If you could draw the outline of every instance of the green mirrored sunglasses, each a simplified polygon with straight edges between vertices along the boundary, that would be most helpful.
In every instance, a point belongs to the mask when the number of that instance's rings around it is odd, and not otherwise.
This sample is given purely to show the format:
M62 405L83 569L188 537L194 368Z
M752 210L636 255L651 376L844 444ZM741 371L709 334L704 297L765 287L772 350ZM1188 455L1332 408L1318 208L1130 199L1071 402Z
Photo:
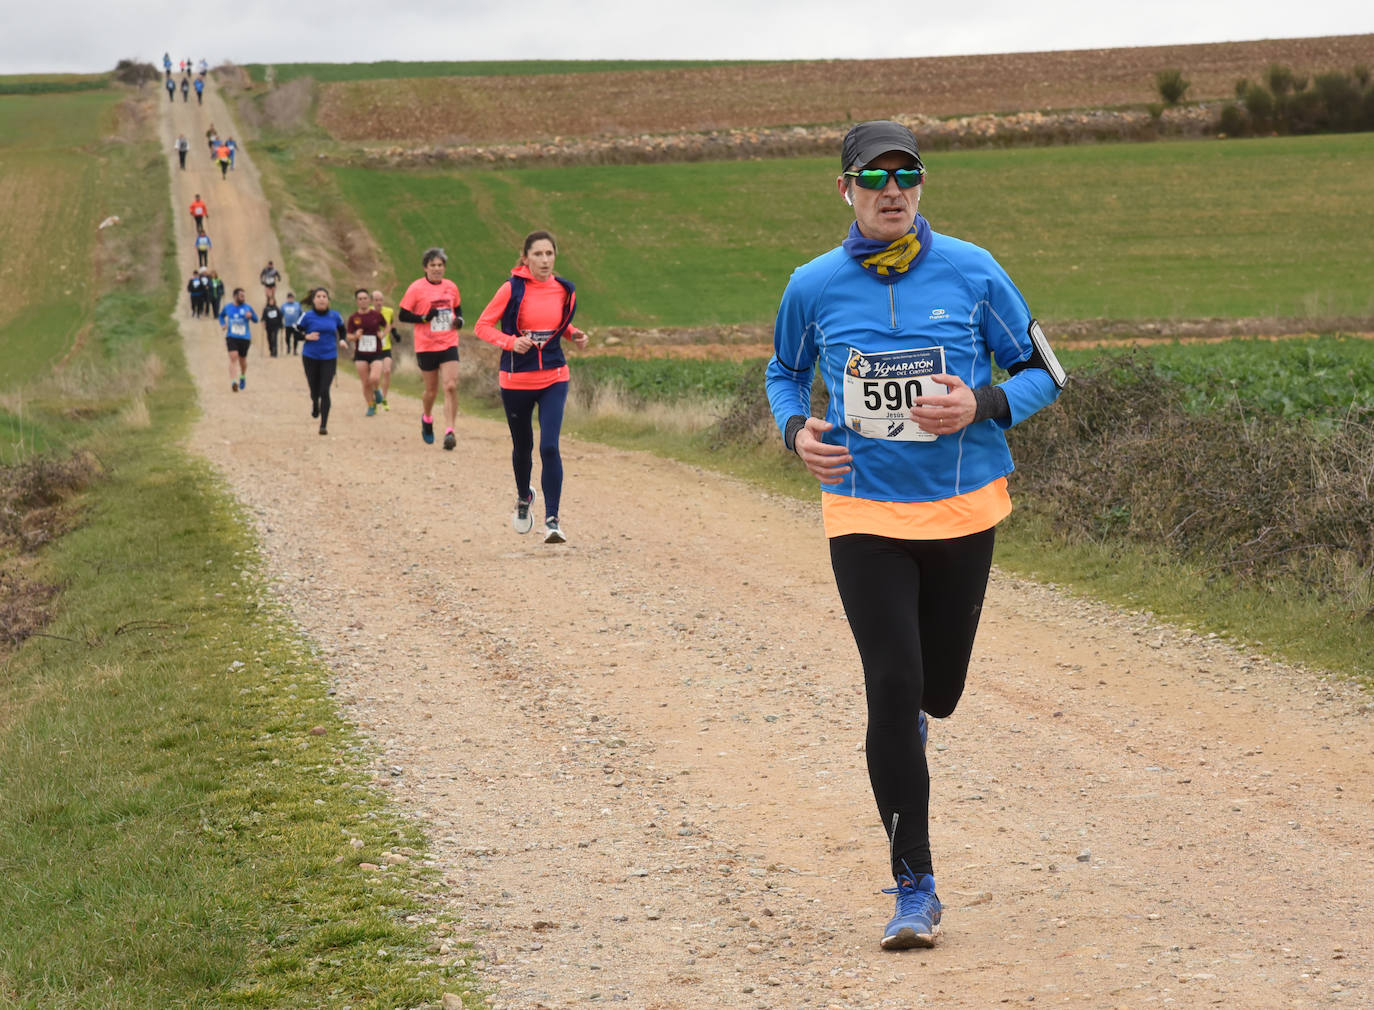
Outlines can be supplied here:
M899 189L909 189L922 183L924 174L921 168L891 170L881 169L866 169L855 171L844 171L844 176L853 178L861 189L882 190L887 184L889 178L895 178Z

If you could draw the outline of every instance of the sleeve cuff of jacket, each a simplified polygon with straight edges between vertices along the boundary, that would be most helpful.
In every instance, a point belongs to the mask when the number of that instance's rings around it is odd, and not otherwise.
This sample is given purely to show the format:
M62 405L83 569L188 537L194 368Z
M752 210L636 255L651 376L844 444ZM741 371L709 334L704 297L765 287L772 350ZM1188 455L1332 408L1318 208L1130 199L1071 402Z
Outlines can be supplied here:
M784 441L787 449L796 453L795 442L795 438L798 433L805 425L807 418L802 415L792 415L787 422L784 431Z
M1011 416L1010 405L1005 393L999 386L985 386L973 389L976 406L976 410L974 418L974 423L986 420L1009 420Z

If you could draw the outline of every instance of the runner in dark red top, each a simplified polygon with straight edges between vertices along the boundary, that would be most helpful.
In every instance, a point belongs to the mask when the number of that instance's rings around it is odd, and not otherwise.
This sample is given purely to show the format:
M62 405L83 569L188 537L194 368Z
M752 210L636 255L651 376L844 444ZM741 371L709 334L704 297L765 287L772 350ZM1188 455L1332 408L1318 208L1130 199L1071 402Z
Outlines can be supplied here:
M366 407L366 416L373 417L382 398L379 388L383 370L383 336L386 325L385 317L372 307L371 296L369 290L360 288L355 293L357 309L347 320L347 338L353 350L353 359L362 388L362 392Z

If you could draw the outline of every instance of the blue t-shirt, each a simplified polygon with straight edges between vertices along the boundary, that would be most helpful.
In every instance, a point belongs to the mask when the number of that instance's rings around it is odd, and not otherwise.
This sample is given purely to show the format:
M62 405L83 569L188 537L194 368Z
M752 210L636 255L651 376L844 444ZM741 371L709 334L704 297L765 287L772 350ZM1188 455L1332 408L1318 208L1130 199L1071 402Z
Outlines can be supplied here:
M321 334L318 340L305 340L301 345L301 356L324 360L338 358L338 329L343 326L343 319L337 311L331 309L322 314L310 309L303 314L297 326L305 336L314 333Z
M281 304L282 321L284 326L291 327L296 326L303 312L303 308L301 304L293 300L289 300Z
M250 322L258 322L258 317L254 309L248 304L239 305L231 302L223 308L218 317L221 325L226 327L226 337L232 339L251 340Z

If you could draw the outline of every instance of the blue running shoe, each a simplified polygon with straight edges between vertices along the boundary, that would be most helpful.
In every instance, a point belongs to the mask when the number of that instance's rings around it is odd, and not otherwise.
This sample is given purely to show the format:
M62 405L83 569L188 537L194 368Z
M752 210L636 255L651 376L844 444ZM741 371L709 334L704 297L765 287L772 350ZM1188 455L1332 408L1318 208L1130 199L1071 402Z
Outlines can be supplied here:
M896 895L896 913L888 924L881 941L884 950L900 950L921 947L932 948L939 934L942 906L935 892L935 883L931 875L900 874L894 888L884 889L883 893Z
M918 713L918 729L923 751L927 748L928 738L928 720L925 712L923 710Z
M427 444L433 444L435 440L432 420L425 420L422 416L422 439Z
M381 405L383 402L383 398L380 389L374 389L374 395L373 393L374 401L375 405Z

